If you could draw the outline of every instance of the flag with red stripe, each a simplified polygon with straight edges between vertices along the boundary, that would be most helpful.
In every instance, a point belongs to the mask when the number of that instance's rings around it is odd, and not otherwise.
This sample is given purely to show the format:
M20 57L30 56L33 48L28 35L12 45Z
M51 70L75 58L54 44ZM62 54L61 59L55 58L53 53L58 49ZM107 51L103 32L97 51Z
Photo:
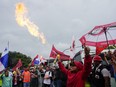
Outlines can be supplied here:
M19 60L15 67L13 67L13 71L17 70L16 69L16 68L20 68L22 66L22 62L20 58Z

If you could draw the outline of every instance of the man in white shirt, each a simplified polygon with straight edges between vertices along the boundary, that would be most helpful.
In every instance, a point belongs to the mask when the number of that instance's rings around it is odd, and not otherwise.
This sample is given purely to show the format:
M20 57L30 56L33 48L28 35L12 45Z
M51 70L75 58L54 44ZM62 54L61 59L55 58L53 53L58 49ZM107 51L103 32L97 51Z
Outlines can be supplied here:
M50 87L52 74L48 66L47 65L46 70L43 83L44 83L44 87Z

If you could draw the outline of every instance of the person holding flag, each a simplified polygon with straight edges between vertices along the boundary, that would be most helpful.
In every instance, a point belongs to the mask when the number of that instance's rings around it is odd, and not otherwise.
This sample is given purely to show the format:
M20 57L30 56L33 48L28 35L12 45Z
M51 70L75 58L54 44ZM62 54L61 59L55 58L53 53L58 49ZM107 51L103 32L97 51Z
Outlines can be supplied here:
M22 77L21 73L19 69L22 65L22 63L21 59L19 59L17 64L12 68L13 72L13 87L18 87L16 86L21 87L22 85Z
M60 68L62 72L66 74L67 78L67 82L66 87L85 87L85 82L89 74L90 74L91 68L92 59L89 53L90 53L90 48L89 47L85 47L84 49L85 55L84 61L84 65L80 62L75 61L71 63L73 64L70 64L70 69L66 69L63 64L62 64L60 59L60 55L57 55L59 68Z

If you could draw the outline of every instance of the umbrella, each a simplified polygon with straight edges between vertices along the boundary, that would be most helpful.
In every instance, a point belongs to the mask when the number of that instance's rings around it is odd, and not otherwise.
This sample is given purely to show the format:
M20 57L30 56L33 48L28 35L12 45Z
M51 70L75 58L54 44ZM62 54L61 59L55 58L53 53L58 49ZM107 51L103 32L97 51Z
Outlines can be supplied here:
M83 46L88 45L88 46L92 46L96 47L96 54L100 54L99 53L110 45L115 45L116 43L116 22L108 24L97 26L96 26L90 31L84 35L80 38L80 42L81 42Z

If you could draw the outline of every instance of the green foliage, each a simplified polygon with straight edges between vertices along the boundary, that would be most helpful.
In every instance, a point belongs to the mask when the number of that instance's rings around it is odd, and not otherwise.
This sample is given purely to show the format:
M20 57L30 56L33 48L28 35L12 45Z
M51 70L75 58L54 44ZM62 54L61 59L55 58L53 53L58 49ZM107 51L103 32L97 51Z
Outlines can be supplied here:
M11 52L10 50L9 54L8 67L13 68L17 63L20 58L22 62L22 67L27 67L31 61L31 57L27 56L26 55L19 52L13 51L15 52ZM1 56L1 52L0 54Z
M106 49L116 49L116 46L115 45L111 45Z

